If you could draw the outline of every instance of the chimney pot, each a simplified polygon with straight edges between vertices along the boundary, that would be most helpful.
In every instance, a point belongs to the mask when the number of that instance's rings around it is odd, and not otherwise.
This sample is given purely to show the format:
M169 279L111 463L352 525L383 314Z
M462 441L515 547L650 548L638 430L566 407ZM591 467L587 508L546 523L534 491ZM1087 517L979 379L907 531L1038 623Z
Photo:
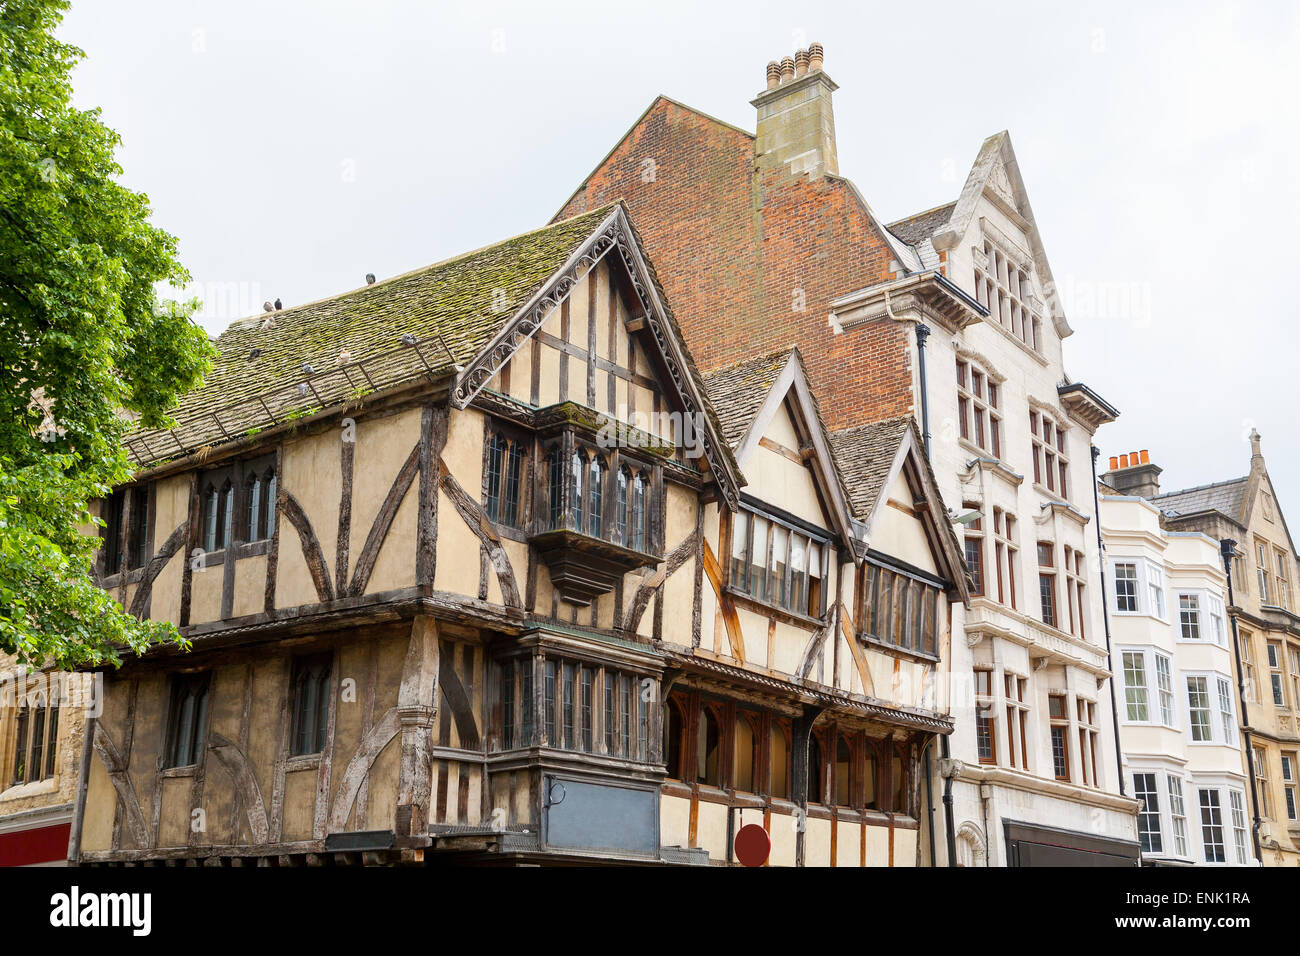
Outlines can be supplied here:
M1149 463L1150 459L1149 454L1149 450L1143 449L1140 453L1140 461L1143 465Z
M1129 458L1127 454L1122 454L1124 455L1119 456L1120 460L1120 468L1127 468L1129 465Z
M808 49L809 57L809 62L808 66L810 71L818 71L822 69L823 63L823 47L821 43L813 42Z
M781 83L786 83L794 80L795 70L795 65L792 57L787 56L782 59L780 66L781 70Z
M1109 460L1109 470L1112 471L1117 470L1118 466L1118 456L1111 456Z
M795 58L795 73L796 77L802 77L808 72L809 66L809 52L806 48L796 51Z
M772 61L767 64L766 73L766 77L767 89L773 89L779 86L781 79L781 67L778 61Z
M1139 463L1140 457L1137 451L1132 451L1130 454L1130 467L1136 467Z

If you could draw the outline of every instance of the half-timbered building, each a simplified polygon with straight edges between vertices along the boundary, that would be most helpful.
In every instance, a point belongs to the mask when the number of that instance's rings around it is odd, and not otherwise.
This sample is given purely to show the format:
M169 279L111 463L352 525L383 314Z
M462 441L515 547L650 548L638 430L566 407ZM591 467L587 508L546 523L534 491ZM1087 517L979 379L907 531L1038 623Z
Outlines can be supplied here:
M103 502L101 581L131 613L176 623L190 648L158 648L104 675L101 713L87 721L69 855L82 863L256 864L609 862L730 863L736 828L761 822L772 836L772 865L916 865L933 845L922 764L936 735L951 732L945 675L951 604L968 596L959 550L911 421L883 434L826 433L797 352L781 352L701 378L623 205L606 206L509 241L329 299L236 322L216 341L221 354L206 385L182 399L174 428L130 434L135 480Z

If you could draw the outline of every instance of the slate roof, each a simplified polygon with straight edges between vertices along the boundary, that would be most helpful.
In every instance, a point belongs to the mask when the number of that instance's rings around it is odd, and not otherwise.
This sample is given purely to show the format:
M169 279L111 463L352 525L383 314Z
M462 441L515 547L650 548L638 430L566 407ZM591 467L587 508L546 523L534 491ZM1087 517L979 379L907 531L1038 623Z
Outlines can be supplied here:
M707 374L704 378L705 389L720 422L723 436L733 450L744 437L776 379L795 350L787 347L778 351L742 361Z
M948 223L957 202L952 202L887 225L888 229L901 239L914 246L931 237Z
M1237 521L1242 520L1249 476L1196 487L1179 491L1162 494L1149 500L1162 511L1176 515L1187 515L1212 510L1218 511Z
M912 426L912 416L902 416L834 432L829 435L833 451L856 516L865 521L876 504L905 432Z
M453 363L465 363L487 344L613 210L611 204L578 216L375 284L310 303L235 321L214 341L220 353L203 385L183 396L172 414L178 423L174 436L162 431L134 430L126 437L137 464L150 464L272 424L269 414L282 421L426 374L450 373ZM415 335L419 349L402 346L403 334ZM299 386L308 380L311 386L303 396ZM313 368L311 376L303 370L304 361Z

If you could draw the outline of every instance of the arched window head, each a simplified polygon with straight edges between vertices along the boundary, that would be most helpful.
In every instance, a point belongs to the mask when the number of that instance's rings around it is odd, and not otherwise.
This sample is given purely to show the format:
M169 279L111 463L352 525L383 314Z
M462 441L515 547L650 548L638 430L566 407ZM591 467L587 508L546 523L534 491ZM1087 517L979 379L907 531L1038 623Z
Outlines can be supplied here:
M604 480L606 468L598 456L593 455L588 467L587 514L587 533L594 537L601 537L603 533L604 503Z
M221 489L220 496L217 549L226 548L231 542L232 528L234 516L234 508L235 488L233 482L227 478Z
M247 541L256 541L261 537L262 521L263 489L262 477L256 473L252 473L246 480L246 510L244 528Z
M633 479L630 531L631 535L630 546L636 550L643 551L647 550L646 529L647 517L646 513L648 477L644 472L638 472Z
M261 537L270 538L275 532L277 481L275 470L273 466L267 469L263 475L262 481L264 498L262 508L262 516L263 524Z
M547 454L545 459L548 478L548 527L557 529L560 525L563 508L563 470L562 457L557 449L552 448Z
M205 488L203 493L204 511L204 532L203 545L205 551L211 551L216 549L219 502L218 491L210 482Z
M627 468L620 468L616 478L615 525L614 532L616 541L621 544L627 544L628 508L628 495L630 480L630 474Z
M584 494L587 463L584 453L580 451L575 451L572 456L570 464L572 486L570 492L570 525L575 530L583 531L584 501Z
M501 479L507 447L506 439L498 433L494 433L490 438L486 471L486 493L484 509L489 519L493 521L499 520L501 505Z

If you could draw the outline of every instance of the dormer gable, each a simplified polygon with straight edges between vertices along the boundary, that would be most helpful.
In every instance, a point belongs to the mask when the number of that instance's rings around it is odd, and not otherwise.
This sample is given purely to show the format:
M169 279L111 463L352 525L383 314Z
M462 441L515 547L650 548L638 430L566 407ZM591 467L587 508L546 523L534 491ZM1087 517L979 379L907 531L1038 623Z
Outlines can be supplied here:
M745 499L760 501L831 530L847 543L854 541L851 509L831 451L828 435L809 385L799 349L790 349L742 362L707 376L706 384L746 482Z
M950 598L967 603L970 597L963 555L914 419L906 416L833 432L830 437L845 486L851 490L855 522L868 559L910 566L944 581Z

